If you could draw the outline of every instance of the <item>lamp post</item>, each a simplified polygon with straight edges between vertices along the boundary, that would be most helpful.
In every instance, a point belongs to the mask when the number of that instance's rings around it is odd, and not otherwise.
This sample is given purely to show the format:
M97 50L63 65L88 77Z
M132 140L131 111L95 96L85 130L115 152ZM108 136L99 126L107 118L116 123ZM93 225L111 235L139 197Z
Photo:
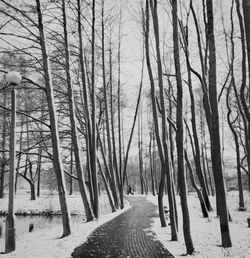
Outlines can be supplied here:
M19 73L14 71L11 71L7 74L6 79L9 87L11 87L11 121L10 144L10 149L9 182L9 196L8 209L8 213L6 221L5 242L5 252L7 253L15 250L15 234L14 211L14 190L16 163L16 92L15 87L21 83L22 76Z

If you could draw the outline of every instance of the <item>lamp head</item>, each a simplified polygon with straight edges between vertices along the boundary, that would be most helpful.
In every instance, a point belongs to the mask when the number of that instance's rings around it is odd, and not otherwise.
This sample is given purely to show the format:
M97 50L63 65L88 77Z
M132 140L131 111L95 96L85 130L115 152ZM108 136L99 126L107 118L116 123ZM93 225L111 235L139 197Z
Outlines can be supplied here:
M22 77L20 73L15 71L10 71L6 76L6 80L9 85L15 86L20 84L22 79Z

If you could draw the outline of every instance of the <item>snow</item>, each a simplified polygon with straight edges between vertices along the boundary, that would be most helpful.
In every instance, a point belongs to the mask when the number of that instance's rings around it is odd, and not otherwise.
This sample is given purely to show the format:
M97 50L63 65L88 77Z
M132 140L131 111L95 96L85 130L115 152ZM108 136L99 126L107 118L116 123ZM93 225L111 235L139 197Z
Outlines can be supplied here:
M221 237L220 232L219 219L217 218L215 210L216 206L214 197L210 197L214 211L209 213L209 218L203 218L200 208L199 201L195 194L189 194L188 199L191 228L191 234L195 250L194 254L188 256L196 258L205 257L232 257L245 258L250 257L250 229L247 223L247 218L250 217L250 202L249 193L245 192L245 206L248 211L238 211L238 194L236 191L228 192L228 203L229 209L232 219L229 226L232 243L232 248L221 248ZM149 230L153 231L155 239L159 240L175 257L181 257L186 254L182 226L182 216L179 197L177 196L179 223L179 233L178 235L179 239L177 242L171 241L170 226L163 228L161 227L159 218L154 218ZM148 196L147 199L157 205L157 196ZM167 206L168 202L166 197L164 197L164 205Z
M62 231L62 225L55 225L51 228L42 229L16 237L16 251L6 254L3 253L5 249L4 245L4 241L0 241L0 249L1 257L6 258L62 258L71 257L71 254L76 247L84 243L89 235L98 227L114 218L129 209L130 205L126 204L125 208L114 213L110 213L100 216L100 219L89 222L80 222L82 223L72 224L72 234L69 236L61 239ZM42 197L35 201L28 201L26 197L19 197L18 201L16 201L16 210L22 208L22 212L26 209L30 209L30 211L41 211L51 205L53 211L57 212L57 199L55 195L51 197ZM80 197L73 196L68 198L69 200L69 207L75 211L82 213L83 211L81 207L82 205ZM0 210L5 204L5 199L0 205ZM101 198L100 202L103 203L103 200L108 198ZM108 205L100 205L104 207ZM37 205L42 205L41 207Z
M55 193L45 194L35 200L31 201L29 195L20 194L15 196L14 210L16 214L26 214L37 215L41 214L46 213L54 215L60 215L61 212L58 195ZM79 195L75 194L76 195L71 195L67 196L68 204L69 209L72 215L81 214L85 214L83 205L82 200ZM100 198L100 210L101 214L106 214L110 211L108 199L106 195L102 195ZM7 212L8 206L8 198L3 198L5 199L0 200L0 212Z

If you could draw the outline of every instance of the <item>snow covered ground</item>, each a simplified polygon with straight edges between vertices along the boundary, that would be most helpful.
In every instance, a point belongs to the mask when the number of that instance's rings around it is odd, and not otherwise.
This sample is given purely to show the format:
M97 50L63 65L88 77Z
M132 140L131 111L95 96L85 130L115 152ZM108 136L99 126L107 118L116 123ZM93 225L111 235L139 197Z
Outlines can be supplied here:
M22 193L24 194L19 194L15 196L15 203L14 207L15 213L20 214L24 214L37 215L45 213L46 214L57 215L61 214L59 200L59 196L55 193L45 193L40 197L33 201L30 201L29 195ZM67 195L69 209L72 215L80 214L84 214L84 209L83 205L82 200L79 195L75 194L75 195ZM105 214L110 212L110 208L107 196L103 194L100 198L100 210L101 214ZM8 206L8 197L0 200L0 212L7 212Z
M230 229L232 244L232 248L224 248L220 247L221 243L219 220L216 216L216 211L210 212L210 218L203 218L202 215L198 199L195 194L189 194L188 198L191 226L191 233L195 250L194 255L188 256L197 258L204 257L210 258L211 257L217 258L221 257L248 258L250 257L250 229L247 224L247 218L250 217L250 198L247 192L245 194L245 204L247 211L243 212L237 210L238 204L238 194L235 190L228 193L228 202L230 213L232 218L232 222L230 222ZM180 197L177 197L179 222L179 241L177 242L171 241L170 226L163 228L161 227L159 218L155 218L150 228L155 234L155 238L161 241L168 250L176 257L182 257L186 252L183 235L182 226L182 215L180 205ZM153 196L148 196L147 199L156 204L157 204L157 197ZM215 198L211 197L212 206L215 211ZM168 206L167 198L164 199L164 204Z
M16 251L8 254L3 253L5 249L4 241L0 241L0 248L1 258L66 258L71 257L71 254L75 248L85 242L90 233L101 225L117 216L131 207L127 203L125 208L114 213L110 213L100 216L100 219L87 223L83 221L80 223L72 224L72 233L70 236L60 239L62 232L62 225L53 225L53 227L38 230L33 232L20 235L16 237ZM16 211L23 210L21 211L28 210L32 213L39 212L45 209L49 208L56 212L59 204L58 201L58 197L54 196L52 197L42 197L37 199L37 201L30 201L25 197L17 197L16 204ZM83 212L81 200L78 196L69 197L69 206L72 212L84 213ZM100 200L102 212L106 213L104 209L109 209L107 203L107 198L104 197ZM6 200L0 201L0 209L6 207Z

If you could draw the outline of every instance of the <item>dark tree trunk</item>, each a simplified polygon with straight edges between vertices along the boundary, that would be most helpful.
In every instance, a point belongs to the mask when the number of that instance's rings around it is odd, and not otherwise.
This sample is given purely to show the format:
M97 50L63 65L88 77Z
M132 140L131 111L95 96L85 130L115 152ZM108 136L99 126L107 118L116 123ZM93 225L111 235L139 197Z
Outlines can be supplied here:
M68 89L68 98L70 118L71 133L73 149L75 161L76 169L80 192L84 207L87 221L91 221L94 218L92 210L89 203L86 188L85 181L83 173L83 168L80 155L80 149L76 122L75 105L73 88L72 84L70 60L70 54L68 38L68 31L67 24L66 7L65 0L63 0L62 3L63 21L64 35L65 53L66 73L66 77ZM96 218L98 218L98 208L95 214ZM97 208L98 204L97 202Z
M195 181L194 174L192 167L188 158L186 150L184 152L185 158L187 165L188 169L189 169L191 181L192 185L196 191L200 202L201 208L203 215L203 217L208 217L208 212L207 207L205 203L202 191L202 188L199 187Z
M184 169L184 156L183 127L183 97L182 80L180 66L179 46L178 27L177 1L173 0L172 3L173 34L174 52L175 71L177 83L177 103L176 122L177 128L176 135L177 157L178 175L180 186L180 191L181 205L183 217L183 229L184 237L187 253L187 254L191 254L194 252L194 248L190 230L190 223L188 206L187 201L187 192L186 177Z
M201 165L201 161L200 146L197 132L196 119L196 115L195 102L193 92L192 82L191 75L191 68L189 58L188 42L186 40L187 35L185 35L189 32L183 30L185 29L181 25L182 31L182 36L183 40L186 59L187 69L188 67L188 83L189 93L191 104L190 103L191 111L191 120L193 136L194 144L194 158L196 169L196 173L198 177L202 190L205 202L208 210L212 210L212 209L209 198L205 176L202 171Z
M101 16L102 18L101 22L101 26L102 30L101 30L102 54L102 70L104 98L104 104L105 122L105 126L107 137L107 144L108 162L113 188L112 186L112 191L116 209L119 207L119 199L117 191L118 183L118 179L114 169L113 162L112 142L110 124L109 108L108 91L107 87L108 85L106 81L106 75L105 54L105 37L104 16L104 0L102 0L102 9Z
M157 107L155 95L155 88L152 70L150 58L149 47L149 0L147 0L146 3L146 8L145 12L146 16L145 21L145 46L146 60L148 71L150 81L151 93L150 92L151 97L153 113L154 126L157 145L161 163L161 177L158 190L158 201L159 213L161 224L162 227L166 227L166 220L163 205L163 196L165 180L165 170L164 172L165 166L165 160L163 152L162 145L159 132L159 125L158 120Z
M96 129L96 92L95 87L96 89L95 82L95 47L95 16L95 0L93 0L92 3L92 32L91 53L92 57L91 64L91 85L92 89L91 93L92 105L92 117L91 115L92 120L91 145L91 161L90 159L92 177L93 185L94 200L94 204L93 211L96 218L98 218L99 214L99 203L98 192L98 188L97 165L97 150Z
M151 187L153 196L155 196L155 185L154 174L155 172L153 168L153 164L152 149L152 132L150 132L149 148L149 152L150 164L151 180Z
M246 42L247 48L248 66L248 106L250 102L249 92L250 94L250 0L243 0L243 8L244 22L245 28ZM248 114L248 137L247 141L248 141L247 157L248 163L248 180L249 192L250 190L250 117Z
M41 157L42 153L42 147L39 147L38 155L37 168L36 175L37 173L37 197L40 197L40 193L41 181L41 167L42 155Z
M219 118L217 98L217 89L216 66L216 52L214 34L214 28L213 5L213 0L207 0L207 17L208 21L207 26L209 53L209 98L211 109L211 135L210 133L211 141L212 163L216 189L217 206L217 210L220 217L220 224L222 243L222 247L230 247L232 246L229 229L228 212L226 197L226 191L222 167L222 165L220 139Z

